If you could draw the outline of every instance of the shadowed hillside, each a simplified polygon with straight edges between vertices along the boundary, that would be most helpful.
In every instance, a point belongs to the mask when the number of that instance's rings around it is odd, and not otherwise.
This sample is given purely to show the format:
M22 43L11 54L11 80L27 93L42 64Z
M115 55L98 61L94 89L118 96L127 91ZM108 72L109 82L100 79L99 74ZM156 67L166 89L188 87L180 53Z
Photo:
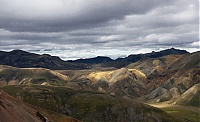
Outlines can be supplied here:
M50 112L42 109L36 108L38 107L31 106L18 100L1 90L0 91L0 121L5 122L12 122L10 121L19 122L41 122L41 121L45 122L49 121L50 122L59 122L63 121L68 122L78 122L78 120L73 119L73 118L62 115L54 112Z
M36 106L54 111L65 114L86 122L91 121L103 121L105 122L110 121L114 122L115 121L125 122L126 121L137 121L152 122L156 121L161 122L171 122L176 121L172 117L168 116L165 112L150 106L139 103L131 99L127 98L121 98L113 97L109 95L95 92L75 90L63 87L58 87L36 86L6 86L1 88L12 95L26 102Z

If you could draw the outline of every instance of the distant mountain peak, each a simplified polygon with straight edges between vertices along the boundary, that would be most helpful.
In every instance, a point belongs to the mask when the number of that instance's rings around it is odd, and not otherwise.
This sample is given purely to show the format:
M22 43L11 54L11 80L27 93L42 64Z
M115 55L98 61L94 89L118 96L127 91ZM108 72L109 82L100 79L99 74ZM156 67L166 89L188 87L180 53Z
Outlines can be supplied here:
M109 57L105 56L96 56L98 57L83 59L79 59L72 61L69 62L81 63L92 64L105 63L113 61L114 60Z
M22 50L13 50L9 53L14 53L18 54L25 53L30 53Z

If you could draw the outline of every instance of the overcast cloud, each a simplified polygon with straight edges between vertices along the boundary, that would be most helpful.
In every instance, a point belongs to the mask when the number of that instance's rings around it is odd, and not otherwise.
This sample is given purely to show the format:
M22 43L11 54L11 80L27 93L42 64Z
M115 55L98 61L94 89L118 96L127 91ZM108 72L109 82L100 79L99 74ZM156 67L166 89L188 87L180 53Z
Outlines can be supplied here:
M109 56L113 58L121 57L131 54L151 52L173 47L181 49L185 49L191 52L199 50L199 0L0 0L0 50L9 51L15 49L19 49L41 54L46 53L60 57L65 60L94 57L100 55Z

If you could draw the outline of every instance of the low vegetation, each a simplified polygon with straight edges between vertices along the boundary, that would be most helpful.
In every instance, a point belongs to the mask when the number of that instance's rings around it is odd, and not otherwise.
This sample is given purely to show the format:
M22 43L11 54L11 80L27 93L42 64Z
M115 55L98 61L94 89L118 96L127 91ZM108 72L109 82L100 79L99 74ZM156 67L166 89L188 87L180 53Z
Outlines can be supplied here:
M36 106L53 111L68 115L77 119L84 121L139 121L137 122L144 121L148 122L155 121L165 122L172 121L170 122L176 121L171 117L164 112L158 109L137 102L131 99L127 98L122 98L114 97L109 95L96 92L88 91L76 90L69 88L63 87L41 86L36 85L34 86L24 86L5 86L0 88L19 99L23 100L23 101Z
M53 71L51 70L40 68L17 68L5 66L1 65L0 68L0 82L1 80L4 84L13 85L25 85L38 84L42 85L41 84L46 82L49 85L64 85L68 77L61 74Z
M172 105L165 103L158 103L160 104L156 103L158 104L150 104L153 106L161 109L170 115L174 117L177 121L184 122L199 122L200 114L199 115L200 107L185 106L179 105Z

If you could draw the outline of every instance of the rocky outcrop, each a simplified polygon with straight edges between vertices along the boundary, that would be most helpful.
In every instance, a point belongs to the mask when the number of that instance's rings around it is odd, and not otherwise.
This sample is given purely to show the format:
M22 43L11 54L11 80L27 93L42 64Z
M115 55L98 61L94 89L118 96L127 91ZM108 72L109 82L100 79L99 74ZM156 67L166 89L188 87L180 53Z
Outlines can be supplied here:
M200 83L196 84L189 89L180 96L179 97L175 97L177 98L172 100L171 101L170 103L174 104L183 105L198 106L200 105L200 98L199 100L200 96Z

